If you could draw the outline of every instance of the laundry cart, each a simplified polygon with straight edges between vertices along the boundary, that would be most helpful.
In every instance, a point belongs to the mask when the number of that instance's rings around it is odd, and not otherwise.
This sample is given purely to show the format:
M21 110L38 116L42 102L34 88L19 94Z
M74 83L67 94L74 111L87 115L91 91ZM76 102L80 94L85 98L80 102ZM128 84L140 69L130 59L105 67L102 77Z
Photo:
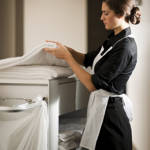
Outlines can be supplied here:
M1 98L0 101L0 134L1 132L0 139L0 149L3 150L25 150L34 149L38 150L41 149L45 149L47 150L47 140L48 122L47 107L46 102L43 101L42 97L37 97L32 100L30 99L14 98Z
M66 78L56 78L48 80L33 80L11 79L0 79L0 117L1 119L1 114L8 111L9 112L13 113L14 112L24 112L29 110L30 111L40 102L36 101L32 101L37 97L39 97L47 103L48 111L48 117L49 121L48 130L47 137L48 135L48 150L58 150L58 138L59 120L59 116L60 114L64 114L75 110L76 108L76 102L75 98L76 94L76 81L74 78L70 78L64 77ZM14 137L16 139L21 137ZM19 107L22 106L23 104L23 107ZM19 102L17 101L20 100Z

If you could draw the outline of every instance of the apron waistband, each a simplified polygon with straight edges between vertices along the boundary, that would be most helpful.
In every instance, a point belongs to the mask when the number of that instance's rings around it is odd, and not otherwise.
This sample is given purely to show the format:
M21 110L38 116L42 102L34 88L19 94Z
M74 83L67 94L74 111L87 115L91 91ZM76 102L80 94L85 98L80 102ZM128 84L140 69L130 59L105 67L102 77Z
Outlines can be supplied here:
M122 98L117 96L118 97L112 97L110 96L108 100L108 104L110 104L114 103L119 102L123 104L124 104Z

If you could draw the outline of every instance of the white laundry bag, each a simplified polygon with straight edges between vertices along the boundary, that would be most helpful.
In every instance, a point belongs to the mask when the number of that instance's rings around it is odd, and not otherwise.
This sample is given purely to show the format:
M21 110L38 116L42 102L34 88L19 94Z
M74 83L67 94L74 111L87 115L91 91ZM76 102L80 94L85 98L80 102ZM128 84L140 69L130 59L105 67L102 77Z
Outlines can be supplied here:
M36 101L32 104L28 104L28 109L23 109L26 104L20 105L18 110L14 111L0 111L0 150L47 150L47 142L48 124L48 120L47 105L45 101L41 100L42 101ZM22 112L21 110L22 107Z

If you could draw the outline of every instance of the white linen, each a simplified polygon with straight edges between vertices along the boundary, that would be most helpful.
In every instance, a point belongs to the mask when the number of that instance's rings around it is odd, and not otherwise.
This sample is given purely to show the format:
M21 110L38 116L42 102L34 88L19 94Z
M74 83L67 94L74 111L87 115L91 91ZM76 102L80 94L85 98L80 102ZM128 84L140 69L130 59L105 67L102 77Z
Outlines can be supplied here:
M59 139L64 142L71 141L69 140L80 141L81 139L81 133L76 131L65 131L61 133L59 133Z
M34 108L18 112L4 112L0 111L0 150L47 150L47 142L48 136L47 138L48 128L48 120L47 105L44 101L40 101L38 106L34 107ZM40 45L36 47L31 51L23 56L19 57L9 58L0 60L0 79L27 79L33 80L38 79L51 79L59 77L66 77L72 75L72 70L68 66L68 65L64 60L58 59L51 55L41 50L46 47L54 47L45 42ZM23 104L17 109L23 109L27 104ZM9 90L8 93L9 96Z
M81 133L76 131L65 131L59 134L59 142L60 140L59 145L59 150L69 150L78 148L80 143L81 137Z
M48 125L48 121L47 104L42 100L41 100L34 101L35 103L34 107L28 109L23 111L15 112L8 112L0 111L0 150L47 150L47 139ZM23 107L23 106L24 105L20 106Z
M73 141L68 141L70 142L66 141L68 142L60 142L59 145L58 150L73 150L77 148L78 148L79 144L77 144L77 143Z
M73 74L71 69L65 61L61 59L58 59L54 56L50 54L43 51L43 48L50 47L55 47L56 45L46 42L43 43L34 48L26 54L22 56L18 57L7 58L5 59L0 60L0 78L3 79L32 79L51 79L61 77L67 77Z
M47 42L45 42L41 44L34 48L26 54L22 56L18 57L7 58L5 59L0 60L0 69L4 69L12 67L18 65L48 65L53 66L51 65L62 66L68 66L68 65L65 61L61 59L57 59L55 56L51 55L50 54L43 51L43 48L48 47L54 47Z
M35 79L33 80L51 79L61 77L67 77L71 75L72 75L72 71L69 67L53 66L42 66L36 65L32 65L30 66L17 66L5 69L0 70L0 79L22 79L26 80L28 79L30 80Z

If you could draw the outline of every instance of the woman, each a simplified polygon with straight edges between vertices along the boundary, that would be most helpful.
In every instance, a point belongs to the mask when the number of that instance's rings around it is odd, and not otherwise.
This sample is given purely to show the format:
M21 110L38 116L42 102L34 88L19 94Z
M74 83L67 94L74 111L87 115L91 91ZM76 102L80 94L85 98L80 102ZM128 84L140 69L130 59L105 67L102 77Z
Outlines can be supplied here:
M112 34L109 35L107 40L95 51L85 54L80 53L70 48L63 45L58 42L53 42L57 44L57 48L46 48L43 50L57 57L65 60L79 79L83 84L91 93L88 106L88 114L87 121L83 135L81 141L81 146L87 149L94 150L132 150L132 137L130 124L129 120L131 120L131 103L127 96L123 93L125 93L126 84L135 67L137 59L137 49L135 41L131 34L129 23L136 24L140 23L140 16L141 16L139 8L134 6L133 0L102 0L102 13L101 18L107 30L113 30ZM85 67L92 66L92 73L90 74L83 69L80 65L84 65Z

